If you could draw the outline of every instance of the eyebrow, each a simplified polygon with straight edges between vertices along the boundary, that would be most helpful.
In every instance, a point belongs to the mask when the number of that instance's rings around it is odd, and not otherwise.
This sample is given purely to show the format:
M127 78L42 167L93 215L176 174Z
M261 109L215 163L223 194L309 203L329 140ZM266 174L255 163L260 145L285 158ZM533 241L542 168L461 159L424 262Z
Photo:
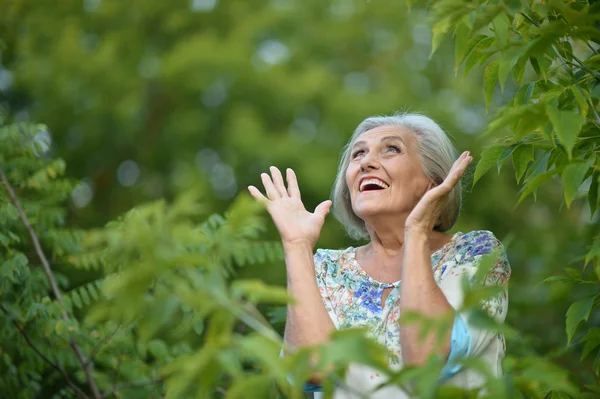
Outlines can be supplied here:
M399 140L406 146L405 142L401 136L397 136L393 135L395 136L386 136L381 139L380 142L382 142L390 140L397 139ZM367 143L366 142L361 140L356 142L355 143L352 148L354 148L359 145L363 145Z

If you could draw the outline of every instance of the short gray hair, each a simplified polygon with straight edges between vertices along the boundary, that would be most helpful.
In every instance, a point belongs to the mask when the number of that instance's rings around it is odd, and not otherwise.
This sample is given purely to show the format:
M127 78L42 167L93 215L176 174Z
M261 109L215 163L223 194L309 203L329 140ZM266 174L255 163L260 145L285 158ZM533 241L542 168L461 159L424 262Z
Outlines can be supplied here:
M425 174L436 185L442 183L447 176L454 162L457 158L457 151L446 133L435 121L424 115L412 113L397 113L391 116L376 116L370 117L361 122L355 130L348 144L344 147L332 193L333 209L334 215L344 226L351 237L358 239L369 238L364 221L355 214L352 208L350 193L346 181L345 174L350 161L350 150L359 136L368 131L381 126L401 126L410 129L414 136L420 155L422 166ZM457 221L461 207L461 185L460 181L450 193L444 208L434 228L435 231L445 232L451 229Z

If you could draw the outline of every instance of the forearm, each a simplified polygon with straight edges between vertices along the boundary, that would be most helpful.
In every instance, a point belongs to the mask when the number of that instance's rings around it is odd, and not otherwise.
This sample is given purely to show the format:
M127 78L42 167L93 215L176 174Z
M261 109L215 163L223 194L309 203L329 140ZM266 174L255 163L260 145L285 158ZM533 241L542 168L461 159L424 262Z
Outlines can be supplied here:
M309 245L284 245L284 249L287 272L287 285L288 291L297 301L293 304L288 305L288 309L284 339L286 343L296 348L324 343L335 328L323 303L316 280L315 269L313 257L313 248Z
M454 311L442 291L436 283L433 276L428 236L422 232L406 232L404 244L405 248L402 277L402 293L400 301L401 312L416 312L429 319L440 319ZM400 336L404 361L408 364L423 364L438 345L436 328L429 333L424 340L420 339L421 323L412 323L400 326ZM443 356L447 356L450 349L451 328L449 329L442 341L436 353Z

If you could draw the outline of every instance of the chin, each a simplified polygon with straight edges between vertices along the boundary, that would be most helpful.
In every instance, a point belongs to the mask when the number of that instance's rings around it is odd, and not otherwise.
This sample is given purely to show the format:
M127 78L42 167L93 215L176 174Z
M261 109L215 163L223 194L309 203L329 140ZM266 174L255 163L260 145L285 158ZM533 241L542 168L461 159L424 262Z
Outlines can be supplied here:
M360 218L364 220L367 218L387 213L385 208L380 205L361 204L353 208L354 213Z

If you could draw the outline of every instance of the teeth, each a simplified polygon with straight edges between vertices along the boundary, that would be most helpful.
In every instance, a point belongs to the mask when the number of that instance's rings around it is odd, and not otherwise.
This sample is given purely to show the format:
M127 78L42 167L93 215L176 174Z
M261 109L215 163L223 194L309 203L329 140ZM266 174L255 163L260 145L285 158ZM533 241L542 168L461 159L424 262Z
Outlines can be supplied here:
M374 184L379 186L385 189L389 187L389 185L382 181L378 179L366 179L361 183L360 188L361 193L363 191L365 186L369 184Z

